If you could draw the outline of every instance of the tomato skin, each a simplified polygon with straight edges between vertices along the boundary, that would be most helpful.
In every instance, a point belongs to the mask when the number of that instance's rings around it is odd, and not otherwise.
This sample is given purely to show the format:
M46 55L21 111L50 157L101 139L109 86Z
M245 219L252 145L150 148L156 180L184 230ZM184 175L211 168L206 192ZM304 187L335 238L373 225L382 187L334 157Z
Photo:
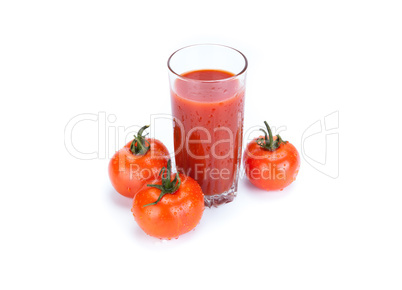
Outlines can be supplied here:
M246 176L247 176L251 183L261 189L269 191L274 190L281 190L291 184L295 180L300 168L300 156L296 148L291 143L287 142L286 144L282 143L279 148L272 152L262 148L258 145L256 141L259 138L256 138L248 144L243 155L243 159ZM276 140L277 136L274 136L274 140ZM261 135L260 138L264 138Z
M136 155L131 152L130 148L132 141L128 142L124 147L117 152L115 154L110 161L108 170L110 179L113 186L121 195L131 198L141 189L143 185L156 179L162 167L165 167L169 158L169 154L168 150L163 143L156 139L149 138L145 139L150 143L150 150L144 155Z
M142 230L148 235L162 239L168 239L177 238L181 235L191 231L199 222L202 216L204 209L204 196L201 187L194 179L180 174L181 182L180 188L174 194L165 194L161 200L157 204L144 207L144 205L154 202L158 199L161 192L158 188L144 186L134 197L132 211L134 218ZM153 182L153 184L161 184L160 179ZM171 179L174 179L175 175L174 173Z

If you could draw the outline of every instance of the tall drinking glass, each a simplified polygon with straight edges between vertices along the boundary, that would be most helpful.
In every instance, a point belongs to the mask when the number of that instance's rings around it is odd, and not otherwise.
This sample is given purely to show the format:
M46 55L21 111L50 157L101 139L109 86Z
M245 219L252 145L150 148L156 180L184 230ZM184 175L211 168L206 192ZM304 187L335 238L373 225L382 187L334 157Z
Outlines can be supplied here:
M216 206L232 201L237 193L238 179L241 161L244 111L246 71L247 67L247 59L242 53L235 49L223 45L207 44L187 46L178 50L171 55L168 62L174 133L175 161L178 171L195 179L201 186L204 193L206 206Z

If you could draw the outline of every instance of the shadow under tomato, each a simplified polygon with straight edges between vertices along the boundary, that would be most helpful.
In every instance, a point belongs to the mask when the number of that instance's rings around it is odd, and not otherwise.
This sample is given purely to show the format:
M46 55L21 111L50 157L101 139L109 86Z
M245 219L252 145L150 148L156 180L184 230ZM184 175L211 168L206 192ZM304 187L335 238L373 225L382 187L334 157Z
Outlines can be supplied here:
M142 246L148 249L154 250L158 250L158 249L162 250L166 248L175 248L179 246L183 243L185 243L195 239L193 236L197 234L195 228L189 232L182 235L177 238L173 238L169 240L167 239L161 239L147 235L133 220L133 223L129 230L130 230L132 234L136 241Z
M111 187L108 191L108 195L113 204L121 208L125 208L126 209L131 210L132 204L132 199L121 195L115 189Z
M293 190L292 191L293 184L291 184L287 187L282 190L268 191L259 188L253 185L249 180L246 179L242 181L242 186L243 190L249 194L253 195L253 197L260 197L263 199L273 200L282 199L287 197L291 194Z

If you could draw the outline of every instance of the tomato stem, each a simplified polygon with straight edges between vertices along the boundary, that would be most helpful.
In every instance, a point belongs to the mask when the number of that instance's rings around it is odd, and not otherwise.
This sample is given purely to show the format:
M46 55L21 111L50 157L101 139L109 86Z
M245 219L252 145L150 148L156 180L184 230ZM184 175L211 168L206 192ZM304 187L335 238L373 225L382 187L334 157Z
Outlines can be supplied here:
M130 149L131 152L136 155L145 155L148 151L150 148L150 143L145 138L146 135L148 135L148 134L144 135L143 134L144 130L145 130L150 126L148 125L144 125L138 132L136 137L134 134L134 138L131 144Z
M263 133L264 131L265 138L258 138L256 141L258 145L262 148L270 151L274 151L279 148L281 144L286 144L287 142L288 141L283 141L279 134L277 135L276 136L276 140L275 141L270 127L266 121L264 121L267 131L263 130L265 129L260 129ZM267 133L268 130L268 135Z
M171 160L169 159L167 163L167 168L163 167L158 175L161 176L162 182L162 184L150 184L146 185L149 187L153 187L158 189L162 191L161 192L158 198L155 202L150 203L143 206L144 207L157 204L162 198L164 195L169 194L173 194L179 189L181 184L181 180L178 173L176 175L172 182L171 177Z

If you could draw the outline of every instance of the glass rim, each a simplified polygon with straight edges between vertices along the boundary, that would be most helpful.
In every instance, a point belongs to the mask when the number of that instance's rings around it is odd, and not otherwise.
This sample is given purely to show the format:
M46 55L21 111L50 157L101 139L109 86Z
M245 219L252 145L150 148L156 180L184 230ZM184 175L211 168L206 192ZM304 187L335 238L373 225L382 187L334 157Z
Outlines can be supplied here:
M195 82L200 82L204 83L213 82L219 82L231 80L237 78L245 73L248 67L248 61L246 57L243 53L236 49L229 46L219 44L207 43L204 43L200 44L196 44L185 46L173 52L168 59L167 64L169 71L175 75L179 78L183 80ZM244 61L244 66L242 70L238 73L230 77L222 79L212 80L199 80L186 77L179 74L175 72L172 68L170 64L172 57L182 50L186 49L187 48L194 47L197 46L215 46L227 48L231 50L235 51L241 55L243 57Z

